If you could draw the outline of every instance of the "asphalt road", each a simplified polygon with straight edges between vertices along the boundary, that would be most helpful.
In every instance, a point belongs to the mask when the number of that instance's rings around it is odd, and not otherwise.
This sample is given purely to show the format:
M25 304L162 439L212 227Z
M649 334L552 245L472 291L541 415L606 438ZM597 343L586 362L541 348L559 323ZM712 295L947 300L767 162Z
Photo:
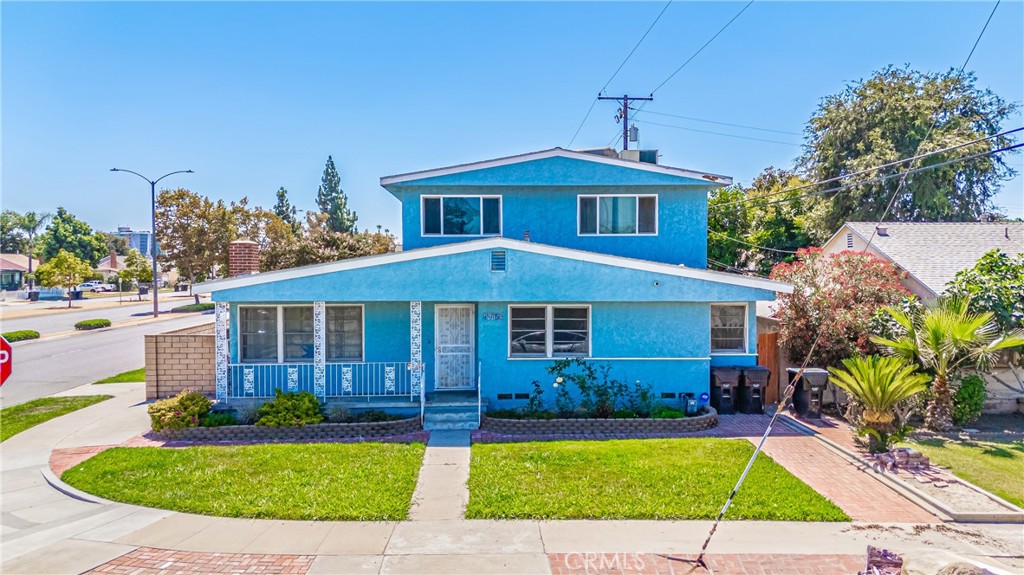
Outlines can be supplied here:
M213 315L188 314L184 317L141 325L73 335L47 340L18 342L13 344L13 374L0 389L0 402L4 407L21 403L93 382L126 371L144 366L144 335L212 322ZM102 386L97 386L97 392L102 392Z
M7 319L0 319L0 331L5 332L26 329L38 331L42 335L67 331L74 329L74 324L81 320L103 318L116 322L134 318L140 319L152 313L152 301L143 302L126 303L113 307L108 307L101 309L90 309L87 305L82 309L77 309L54 311L35 316ZM167 312L172 308L193 302L189 301L174 300L160 303L161 313ZM10 312L20 311L22 307L5 309ZM81 302L75 302L76 306Z

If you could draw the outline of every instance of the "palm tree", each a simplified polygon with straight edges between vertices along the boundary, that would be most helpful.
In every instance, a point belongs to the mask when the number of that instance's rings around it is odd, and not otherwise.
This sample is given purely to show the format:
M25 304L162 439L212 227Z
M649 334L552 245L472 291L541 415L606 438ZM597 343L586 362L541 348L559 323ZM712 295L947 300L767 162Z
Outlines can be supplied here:
M20 218L18 226L26 235L28 239L28 274L32 274L33 270L32 267L35 245L35 239L40 232L52 218L52 214L45 212L40 213L34 212L25 212Z
M889 439L897 430L894 424L896 407L899 402L925 390L929 378L928 374L916 373L917 366L895 356L885 357L874 355L866 357L855 357L841 361L846 369L829 368L833 382L854 397L862 406L861 426L869 435L869 450L873 453L885 451L888 447Z
M940 298L917 313L909 313L890 307L884 310L907 331L904 335L894 340L872 335L872 341L889 349L892 354L917 363L934 374L932 387L933 397L927 406L925 426L936 431L944 431L952 427L953 401L948 379L961 366L971 366L981 370L987 369L1002 350L1024 345L1024 332L1018 329L1001 336L992 312L976 313L969 311L969 298L947 296Z

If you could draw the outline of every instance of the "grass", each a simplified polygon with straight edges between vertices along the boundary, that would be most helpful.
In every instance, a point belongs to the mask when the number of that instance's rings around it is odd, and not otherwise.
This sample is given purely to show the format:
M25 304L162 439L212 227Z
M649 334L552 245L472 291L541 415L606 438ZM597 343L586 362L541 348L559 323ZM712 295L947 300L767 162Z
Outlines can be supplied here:
M713 519L718 513L755 448L747 441L720 439L690 438L681 439L545 442L473 445L467 518L518 519ZM833 504L762 453L755 464L729 510L726 519L817 521L849 521L849 517Z
M36 339L40 337L39 331L30 330L18 330L14 331L6 332L1 335L10 343L20 341Z
M101 380L94 383L95 384L122 383L129 382L145 382L145 367L144 367L124 372Z
M917 440L907 445L920 451L934 464L948 467L956 475L1020 507L1024 507L1024 444L1023 440L978 440L966 441L935 438Z
M99 319L89 319L80 321L74 324L74 328L77 330L90 330L110 327L111 321L108 319L97 318Z
M4 441L17 434L49 420L89 406L111 398L109 395L88 395L90 396L52 397L38 399L22 404L0 409L0 441Z
M115 448L105 451L66 471L61 478L76 488L115 501L197 514L232 517L297 520L404 520L407 516L425 448L424 444L359 443L355 444L282 444L231 446L202 446L179 449L163 448Z

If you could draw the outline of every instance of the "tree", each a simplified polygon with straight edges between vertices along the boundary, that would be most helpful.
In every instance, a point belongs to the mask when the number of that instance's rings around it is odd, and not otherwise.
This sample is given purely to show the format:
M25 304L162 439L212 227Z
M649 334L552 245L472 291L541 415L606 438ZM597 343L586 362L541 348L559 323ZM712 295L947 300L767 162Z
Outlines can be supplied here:
M233 237L230 230L231 220L229 211L220 200L216 203L187 189L161 190L157 198L156 233L160 240L160 259L177 267L181 275L188 278L191 284L212 274L218 265L226 264L226 245Z
M115 253L120 256L126 256L132 248L130 246L127 239L118 235L106 232L97 232L103 239L105 244L107 255L110 253Z
M858 356L841 361L845 369L829 368L833 383L848 392L858 403L861 409L860 422L861 430L869 435L869 452L874 453L887 451L891 439L902 435L894 424L896 417L895 411L900 402L926 390L929 378L926 374L916 373L917 367L897 357L881 357L873 355L866 357Z
M19 225L20 229L24 232L27 239L27 246L29 254L27 274L31 275L33 271L33 262L32 255L34 252L36 239L39 233L47 223L53 216L47 212L39 213L30 211L21 215Z
M130 286L136 283L147 283L152 281L152 268L147 258L136 249L131 249L124 258L124 268L118 272L118 276L123 284ZM141 293L139 297L141 301Z
M69 251L63 249L38 267L36 275L42 285L49 287L62 287L70 291L92 273L91 264L82 260ZM71 299L69 295L67 307L71 307Z
M890 66L875 73L872 77L847 86L842 92L825 98L809 123L805 153L798 163L812 181L822 181L1002 132L1001 124L1016 111L1016 105L1002 100L990 90L976 88L973 74L959 75L953 71L929 74ZM993 209L992 198L1002 182L1015 174L998 153L916 173L908 177L905 188L886 217L890 221L975 221ZM809 221L812 238L817 242L825 241L845 221L879 221L897 188L899 177L849 188L839 193L816 196ZM1012 144L1009 137L999 137L915 162L914 167L926 166L965 156L992 151ZM856 177L858 181L870 179L880 174L874 172ZM934 122L935 126L927 141L923 140Z
M273 210L274 214L291 227L293 235L298 236L301 232L301 223L297 216L297 208L289 202L287 195L287 191L282 185L276 193L277 200Z
M16 212L11 210L4 210L0 215L0 253L25 253L27 250L27 241L21 228L22 216Z
M903 274L891 263L867 253L846 251L826 256L820 248L799 249L794 262L777 264L770 275L773 279L793 284L793 294L780 294L777 315L780 325L780 344L792 357L802 359L810 352L813 344L817 341L811 360L812 364L826 367L838 365L841 360L855 355L872 351L869 338L872 318L877 310L900 301L907 291L899 282Z
M737 185L713 190L709 193L708 204L708 234L707 238L708 260L733 267L740 265L744 246L738 240L743 240L750 232L749 214L744 203L745 195L742 187Z
M970 302L966 297L942 297L928 305L919 313L910 314L891 306L885 310L905 330L905 334L895 339L876 336L871 337L872 341L888 349L892 354L917 363L934 374L932 389L933 396L927 407L925 425L934 431L945 431L952 426L953 399L949 383L950 378L961 366L970 365L980 370L987 369L1000 350L1024 345L1024 331L1016 330L1001 337L992 312L977 313L970 311Z
M62 249L67 251L94 267L105 254L106 244L102 236L94 232L90 226L77 218L60 206L52 218L44 235L39 238L42 259L47 260L56 256Z
M969 299L970 310L975 313L991 312L993 317L1002 333L1007 333L1015 329L1024 329L1024 253L1013 256L996 249L983 255L972 268L959 271L947 287L945 294Z
M338 233L329 228L327 215L310 212L307 216L307 233L299 238L270 243L267 250L261 253L261 270L267 271L335 261L351 258L392 252L396 250L396 238L387 230L383 230L378 226L377 232Z
M340 176L330 155L325 166L320 187L317 196L317 202L320 212L328 216L327 224L332 232L351 233L357 231L355 224L358 218L354 211L350 210L347 205L348 200L340 185Z
M293 235L293 228L275 213L258 206L252 208L248 208L248 199L244 196L238 203L232 202L229 210L231 219L229 226L231 232L227 238L228 242L241 238L245 238L256 242L261 252L265 251L270 244L276 242L288 241ZM226 253L228 246L224 245L222 250Z

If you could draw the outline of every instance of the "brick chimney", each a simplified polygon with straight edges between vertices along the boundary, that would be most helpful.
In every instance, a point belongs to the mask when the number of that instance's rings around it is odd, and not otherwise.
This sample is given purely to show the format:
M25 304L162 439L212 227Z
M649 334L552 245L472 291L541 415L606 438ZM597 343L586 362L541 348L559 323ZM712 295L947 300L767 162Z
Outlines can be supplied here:
M118 268L117 252L111 251L109 256L110 260L109 267L116 271Z
M254 274L259 272L259 247L256 242L246 239L240 239L229 243L229 273L231 277Z

